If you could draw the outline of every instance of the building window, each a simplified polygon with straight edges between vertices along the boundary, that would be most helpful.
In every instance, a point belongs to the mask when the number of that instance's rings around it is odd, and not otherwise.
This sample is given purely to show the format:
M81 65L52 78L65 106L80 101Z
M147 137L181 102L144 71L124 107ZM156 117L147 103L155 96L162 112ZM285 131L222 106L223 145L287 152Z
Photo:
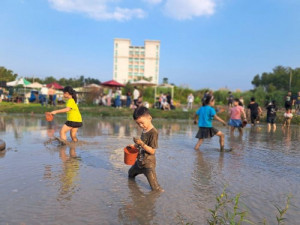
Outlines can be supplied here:
M129 68L132 69L133 67L133 65L129 65Z
M115 48L118 48L118 43L116 43L115 46Z
M133 53L133 51L129 51L129 54L132 55Z

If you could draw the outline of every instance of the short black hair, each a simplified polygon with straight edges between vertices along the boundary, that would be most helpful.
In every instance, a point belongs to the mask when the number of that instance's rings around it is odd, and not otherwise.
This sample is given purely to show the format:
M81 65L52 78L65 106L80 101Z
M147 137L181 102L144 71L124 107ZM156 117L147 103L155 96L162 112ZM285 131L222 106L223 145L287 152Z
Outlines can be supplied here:
M149 109L143 106L139 106L141 107L136 108L133 114L133 119L136 120L142 116L149 115L150 115Z
M235 102L239 102L241 101L237 98L235 98L234 100Z
M251 97L251 101L255 101L255 98L253 97Z

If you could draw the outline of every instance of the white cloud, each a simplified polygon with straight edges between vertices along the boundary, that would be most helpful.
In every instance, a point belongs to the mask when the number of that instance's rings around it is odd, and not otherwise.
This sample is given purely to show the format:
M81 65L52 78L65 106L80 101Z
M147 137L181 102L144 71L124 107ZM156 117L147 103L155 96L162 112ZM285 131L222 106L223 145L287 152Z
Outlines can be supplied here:
M158 4L162 2L162 0L143 0L143 1L148 3L151 4Z
M91 18L98 20L111 20L124 21L129 20L133 18L143 18L147 15L144 9L138 8L122 8L117 5L121 2L126 0L47 0L54 9L65 12L69 12L85 14ZM165 14L170 17L179 20L184 20L202 16L211 15L215 13L216 3L217 0L142 0L142 2L158 7L162 7ZM145 3L145 8L148 8L149 11L150 9Z
M197 17L201 16L210 15L214 14L216 3L215 5L215 0L166 0L165 9L166 14L171 17L179 20L192 19L193 17Z
M86 15L97 20L116 20L120 21L129 20L135 17L137 18L141 18L145 17L146 13L142 9L138 8L131 9L127 8L121 8L116 6L114 7L108 5L114 5L120 1L114 0L48 0L52 7L57 10L66 12L70 12L81 13Z

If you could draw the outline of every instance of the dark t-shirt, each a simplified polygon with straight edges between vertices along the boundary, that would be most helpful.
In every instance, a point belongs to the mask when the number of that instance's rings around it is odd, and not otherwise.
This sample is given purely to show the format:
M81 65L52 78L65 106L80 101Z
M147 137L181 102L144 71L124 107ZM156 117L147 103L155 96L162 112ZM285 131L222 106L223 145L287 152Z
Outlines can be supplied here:
M292 105L292 96L287 95L286 97L285 95L285 105Z
M171 104L171 96L169 95L167 95L167 100L168 104L172 105Z
M258 103L254 102L256 103L251 103L248 105L248 109L250 109L251 114L258 114L258 107L259 107Z
M296 103L296 104L300 104L300 96L297 96Z
M272 105L269 105L266 107L267 111L267 116L270 117L276 117L276 113L277 109L276 105L270 104Z
M233 99L234 99L233 95L229 95L228 100L228 104L229 104L233 103Z
M138 165L141 169L142 167L147 168L155 167L156 163L156 161L155 154L152 155L147 152L141 147L139 147L139 152L137 160L138 164ZM152 147L153 149L157 149L158 147L158 134L157 130L153 127L151 130L145 133L142 133L141 138L142 141L148 146Z

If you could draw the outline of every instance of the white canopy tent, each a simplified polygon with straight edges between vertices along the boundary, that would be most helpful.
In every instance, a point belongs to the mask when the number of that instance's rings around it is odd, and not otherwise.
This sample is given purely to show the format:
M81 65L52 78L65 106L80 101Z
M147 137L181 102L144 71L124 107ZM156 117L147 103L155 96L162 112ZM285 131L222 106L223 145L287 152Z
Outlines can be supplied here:
M43 85L37 82L34 82L28 85L26 85L26 87L31 88L42 88L43 86Z
M23 85L25 88L26 86L31 84L32 83L28 81L24 78L20 78L14 81L9 82L8 81L7 86L11 86L14 87L19 85Z
M148 82L150 81L145 80L141 79L143 80L136 81L131 83L131 85L138 86L143 86L141 87L148 86L156 86L156 84L154 83Z

